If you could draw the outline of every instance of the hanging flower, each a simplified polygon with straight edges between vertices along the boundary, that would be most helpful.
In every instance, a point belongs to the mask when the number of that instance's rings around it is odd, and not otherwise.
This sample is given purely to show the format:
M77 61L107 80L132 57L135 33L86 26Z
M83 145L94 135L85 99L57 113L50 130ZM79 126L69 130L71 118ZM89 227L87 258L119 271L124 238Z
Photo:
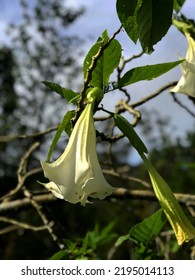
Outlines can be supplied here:
M195 97L195 40L190 36L191 35L187 33L184 35L186 35L188 42L188 47L186 55L186 60L181 63L182 76L178 83L171 91L176 93L178 92L183 93L190 96ZM179 58L183 59L182 57Z
M173 229L179 245L190 240L195 238L195 229L190 222L184 213L173 193L167 184L155 169L143 153L142 158L147 168L153 187L155 194L161 205L161 206L165 213Z
M115 189L107 183L103 175L98 159L96 151L96 134L93 117L93 106L95 98L100 94L99 89L96 88L88 94L88 103L75 125L66 148L62 155L53 163L49 163L42 161L41 162L45 177L46 177L51 181L48 183L41 183L57 197L65 200L71 203L77 203L79 202L83 205L88 202L88 197L103 199L112 193Z

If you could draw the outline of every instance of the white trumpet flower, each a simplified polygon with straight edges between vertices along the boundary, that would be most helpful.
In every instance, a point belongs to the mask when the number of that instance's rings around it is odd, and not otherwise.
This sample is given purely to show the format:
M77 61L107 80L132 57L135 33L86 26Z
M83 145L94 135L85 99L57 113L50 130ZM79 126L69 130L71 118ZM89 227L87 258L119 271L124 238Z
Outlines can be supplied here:
M103 175L98 159L96 149L96 134L93 117L93 104L94 98L92 94L88 94L88 98L89 102L86 106L75 125L66 148L62 155L53 163L49 163L41 161L42 168L44 172L44 176L48 178L51 182L47 183L41 183L57 197L74 204L79 202L83 205L88 202L88 197L103 199L112 193L115 189L108 184Z
M188 47L186 55L186 60L181 63L182 76L178 83L177 84L171 91L172 92L179 93L177 92L183 93L190 96L195 97L195 41L190 35L186 33L185 35L186 35L188 42ZM179 58L183 59L182 57Z

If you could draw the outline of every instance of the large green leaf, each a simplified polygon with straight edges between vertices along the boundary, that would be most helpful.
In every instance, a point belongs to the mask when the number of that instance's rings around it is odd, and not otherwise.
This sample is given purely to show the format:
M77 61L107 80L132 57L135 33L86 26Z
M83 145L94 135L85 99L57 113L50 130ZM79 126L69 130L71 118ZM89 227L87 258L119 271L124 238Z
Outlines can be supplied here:
M153 51L153 47L156 43L162 39L162 38L167 32L172 23L173 1L174 0L143 0L140 8L137 13L137 20L139 35L139 39L143 49L145 53L150 53Z
M151 80L167 72L181 63L184 60L180 60L178 61L171 62L165 63L152 65L148 65L134 68L126 72L123 77L119 80L118 87L120 88L137 82L143 80Z
M162 39L162 38L167 32L172 23L173 1L174 0L117 0L116 8L118 16L125 30L134 43L139 39L143 49L147 53L151 53L155 44ZM183 0L177 0L180 6L180 4Z
M112 74L114 70L119 64L121 56L121 46L119 42L115 39L111 41L111 43L104 50L102 55L98 58L97 63L93 70L92 75L92 77L89 83L91 86L98 87L103 89L106 84L108 84L109 78L111 74ZM88 53L84 61L83 66L84 78L85 80L90 67L91 68L92 67L94 58L98 54L100 50L107 42L109 38L107 35L107 32L104 32L102 36L92 47Z
M72 90L61 87L59 84L47 81L43 81L42 83L46 86L53 91L54 91L59 94L64 98L68 100L68 102L70 102L74 104L77 104L80 97L80 95L76 92L72 91Z
M158 210L158 211L153 214L149 217L145 219L140 223L136 224L134 227L133 226L129 232L129 238L136 242L140 242L146 246L151 242L154 240L154 239L159 233L161 231L167 220L163 210L161 209Z
M145 145L138 135L137 134L130 123L122 116L118 114L114 114L114 120L116 125L123 133L129 140L130 142L138 152L140 154L147 153L148 151Z
M59 139L63 131L65 131L69 136L71 133L71 123L70 123L72 118L74 117L75 113L74 111L68 111L65 115L62 121L58 127L58 128L54 137L51 145L49 149L47 158L47 162L50 162L50 159L52 154Z
M138 9L139 9L142 2L142 0L117 0L116 7L118 16L124 28L128 35L134 43L136 43L139 37L139 35L137 23L137 15Z

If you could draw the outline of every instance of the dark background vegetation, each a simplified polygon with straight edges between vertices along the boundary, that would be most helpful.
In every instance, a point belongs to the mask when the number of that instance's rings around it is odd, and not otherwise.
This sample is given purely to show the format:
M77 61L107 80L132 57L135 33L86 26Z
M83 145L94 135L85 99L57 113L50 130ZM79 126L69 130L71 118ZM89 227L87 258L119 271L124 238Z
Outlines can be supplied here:
M68 88L74 87L74 83L80 83L79 77L81 69L77 58L72 51L83 44L81 39L67 35L66 30L77 18L83 14L83 10L71 10L64 5L64 1L38 0L30 8L25 1L21 1L23 16L20 22L9 26L7 35L11 43L0 48L0 128L1 132L0 153L0 192L1 196L14 189L18 182L17 172L20 160L35 141L40 141L41 145L31 156L27 166L29 170L39 168L39 158L45 155L52 137L52 133L27 138L23 137L12 139L3 136L10 135L29 135L57 125L68 108L66 103L58 96L53 94L42 85L41 81L46 80L56 82ZM128 241L118 248L113 245L119 236L127 234L130 228L157 210L159 206L157 202L144 199L128 199L116 198L112 196L103 201L96 201L85 207L78 205L73 205L60 200L47 201L42 203L42 210L47 219L55 222L54 231L57 236L64 241L68 248L66 258L71 259L77 258L102 259L129 259L134 258L135 245ZM151 160L159 172L166 180L172 188L174 192L195 194L194 184L195 180L194 164L195 152L195 135L194 128L186 135L185 139L179 139L175 142L164 132L168 121L160 119L155 111L156 126L153 126L153 118L149 114L147 122L143 120L141 124L142 132L153 148L150 154ZM0 221L0 259L48 259L60 249L52 239L48 230L37 231L23 228ZM129 166L129 157L131 153L131 147L125 142L113 144L114 153L109 153L109 144L98 144L100 152L99 156L103 169L108 170L112 166L121 176L105 174L109 182L115 186L131 189L145 189L150 188L149 180L146 170L142 164L135 166ZM191 259L193 242L178 248L173 234L163 234L150 246L155 258L186 259ZM4 211L0 215L28 224L38 226L42 225L42 221L35 208L29 205ZM46 191L36 182L44 180L41 170L26 179L24 186L34 194ZM151 131L157 128L160 132L161 144ZM87 240L87 252L83 258L82 252L83 240ZM11 199L21 199L23 192L22 190L14 195ZM60 141L59 150L63 150L64 142ZM170 230L170 226L166 224L165 229ZM142 180L141 183L134 180L136 178ZM188 214L189 209L183 206ZM76 243L75 248L70 242ZM143 184L143 182L148 183L147 187ZM105 130L109 130L109 123Z

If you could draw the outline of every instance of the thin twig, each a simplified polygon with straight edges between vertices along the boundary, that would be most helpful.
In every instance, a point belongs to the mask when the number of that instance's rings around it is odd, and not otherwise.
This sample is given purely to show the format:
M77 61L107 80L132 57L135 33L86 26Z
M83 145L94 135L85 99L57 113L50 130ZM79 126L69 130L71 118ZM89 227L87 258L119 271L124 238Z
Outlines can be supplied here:
M104 141L111 143L114 143L123 138L124 138L124 135L123 134L119 134L114 136L107 136L103 133L96 130L96 134L98 138L99 136L103 142Z
M175 93L171 92L173 99L180 107L184 109L193 117L195 117L195 113L194 113L188 108L189 107L185 105L180 102L176 96Z
M0 217L0 222L8 223L16 226L16 229L19 228L27 229L35 231L40 231L45 230L48 228L44 225L45 226L33 226L29 224L18 221L14 219L9 218L1 216Z
M106 169L103 169L103 173L106 174L117 177L127 180L136 182L147 188L151 189L152 185L151 187L151 184L141 179L135 177L129 176L121 177L120 173L117 172L111 169L110 170Z
M145 97L139 101L135 102L129 105L133 108L137 107L144 104L145 103L154 98L160 94L167 89L176 85L178 83L175 81L173 82L172 82L162 87L155 92L150 95L149 95Z
M4 199L17 193L22 187L26 179L29 175L27 172L27 168L28 160L31 154L39 147L40 143L41 142L34 142L29 149L24 155L21 159L18 167L17 174L18 182L15 188L10 191L6 194L1 197L0 200L4 200Z
M38 203L37 202L29 191L24 187L23 186L24 194L27 198L29 198L31 204L36 210L42 220L44 225L48 231L53 240L58 246L60 249L64 249L65 247L65 246L58 236L54 233L53 227L55 223L52 221L51 220L49 221L45 215L42 210L42 206Z
M133 114L134 118L131 124L132 126L136 126L139 120L140 122L141 118L141 114L140 111L133 109L135 108L131 105L127 104L127 102L123 100L120 100L116 106L117 110L118 115L119 114L123 112L128 111L132 116Z
M18 227L14 225L10 225L12 226L8 226L0 230L0 235L6 234L10 232L18 229Z
M144 53L144 51L142 51L138 54L132 55L131 57L124 59L126 58L122 57L121 62L121 63L117 69L118 73L118 77L117 77L119 81L121 73L124 69L125 65L133 60L141 57Z
M5 143L19 139L38 138L37 137L47 134L56 130L57 130L58 126L59 125L52 127L40 132L36 132L31 134L27 134L11 135L0 135L0 142Z
M118 188L112 195L112 197L120 198L122 199L126 198L126 199L130 198L144 200L149 200L156 201L157 199L153 191L147 190L128 190L124 188ZM183 204L195 206L195 195L187 194L176 193L174 194L178 201Z
M18 209L27 207L31 206L31 199L27 197L19 199L17 199L10 201L3 201L0 205L0 212L5 212L9 211L18 210ZM58 199L51 193L48 193L44 194L38 194L33 196L34 201L38 202L36 203L42 203L40 204L46 203L53 202Z

